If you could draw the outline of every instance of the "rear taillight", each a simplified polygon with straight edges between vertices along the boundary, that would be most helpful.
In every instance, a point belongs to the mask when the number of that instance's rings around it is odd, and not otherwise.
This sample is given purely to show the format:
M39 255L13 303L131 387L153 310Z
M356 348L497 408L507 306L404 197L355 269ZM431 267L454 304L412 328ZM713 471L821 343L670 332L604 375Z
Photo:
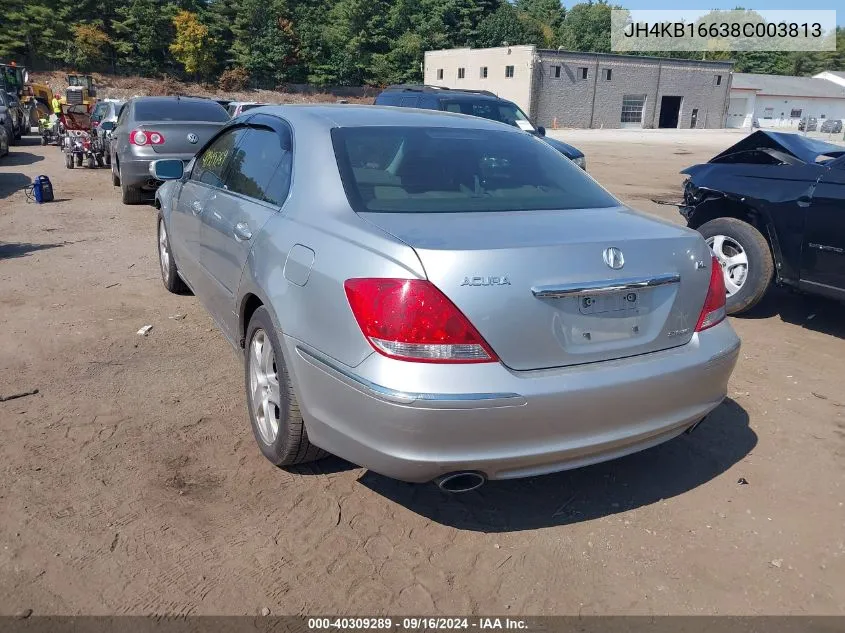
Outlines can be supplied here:
M714 326L726 318L726 291L722 269L720 263L714 255L711 261L711 270L709 286L705 302L696 326L696 332L702 331Z
M154 145L159 145L164 143L164 139L163 135L157 132L148 130L134 130L130 133L129 138L131 144L139 146Z
M358 278L345 281L345 290L352 311L363 333L375 350L388 357L408 361L440 363L481 363L498 361L496 355L469 321L451 301L429 281L419 280L380 278Z

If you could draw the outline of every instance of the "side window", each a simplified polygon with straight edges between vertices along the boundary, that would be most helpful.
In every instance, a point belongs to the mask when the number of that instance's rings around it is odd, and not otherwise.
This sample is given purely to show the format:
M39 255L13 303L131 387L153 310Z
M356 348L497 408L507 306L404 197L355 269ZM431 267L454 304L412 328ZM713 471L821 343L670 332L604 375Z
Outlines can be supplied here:
M402 107L416 107L418 101L418 97L403 97L401 100L399 105Z
M122 106L117 119L116 126L120 126L125 122L129 108L129 104L125 104Z
M274 180L285 153L290 161L290 142L287 138L286 149L276 132L265 128L251 128L246 132L246 136L238 144L232 156L225 178L226 189L258 200L280 205L285 199L278 199L283 193L286 198L289 183L290 169L284 171L281 184Z
M198 157L191 175L191 179L214 187L223 188L223 173L237 141L246 133L245 128L236 128L225 133L212 142Z

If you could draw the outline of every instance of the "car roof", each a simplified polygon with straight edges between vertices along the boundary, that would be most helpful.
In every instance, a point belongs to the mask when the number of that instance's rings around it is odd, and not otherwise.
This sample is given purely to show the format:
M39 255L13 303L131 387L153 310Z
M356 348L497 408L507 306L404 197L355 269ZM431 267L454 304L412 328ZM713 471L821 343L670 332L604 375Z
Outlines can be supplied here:
M163 103L165 102L170 103L175 101L196 102L211 102L216 103L216 101L204 97L182 96L136 96L130 100L134 102L157 103Z
M499 122L477 117L455 113L402 107L346 104L299 104L293 105L267 106L248 112L257 114L262 113L279 116L293 123L300 121L309 123L329 129L339 127L398 126L417 127L439 127L480 129L521 132L518 128Z

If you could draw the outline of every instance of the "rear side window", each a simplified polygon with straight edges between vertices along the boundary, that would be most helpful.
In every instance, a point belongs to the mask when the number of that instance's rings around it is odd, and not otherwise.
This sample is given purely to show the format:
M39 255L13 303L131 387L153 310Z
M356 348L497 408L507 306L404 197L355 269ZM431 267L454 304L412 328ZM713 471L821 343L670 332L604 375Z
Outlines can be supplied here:
M359 212L440 213L540 210L611 207L620 204L569 160L543 142L528 135L505 131L447 128L394 127L334 128L332 135L336 157L347 196L353 208Z
M198 158L192 172L191 179L214 187L223 188L223 173L235 146L240 137L247 131L243 128L238 128L224 133L209 145Z
M109 103L103 102L96 105L91 115L91 121L101 121L107 114L109 107Z
M230 162L225 179L226 189L262 201L281 206L287 196L290 182L291 153L290 138L281 139L276 132L265 128L248 129L244 136L239 142Z
M201 121L222 122L229 119L225 109L214 101L174 99L170 100L136 101L134 116L136 121L140 122L149 121Z

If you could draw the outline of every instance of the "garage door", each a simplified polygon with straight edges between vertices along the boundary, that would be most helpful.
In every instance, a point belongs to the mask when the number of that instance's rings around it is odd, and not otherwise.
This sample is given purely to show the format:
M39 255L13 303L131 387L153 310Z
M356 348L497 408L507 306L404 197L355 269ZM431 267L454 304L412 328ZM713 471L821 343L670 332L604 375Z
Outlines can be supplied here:
M750 121L746 122L748 103L748 97L730 98L726 122L726 127L731 128L740 128L750 126Z
M625 95L622 102L621 123L621 127L631 127L642 128L644 106L646 99L646 95Z

